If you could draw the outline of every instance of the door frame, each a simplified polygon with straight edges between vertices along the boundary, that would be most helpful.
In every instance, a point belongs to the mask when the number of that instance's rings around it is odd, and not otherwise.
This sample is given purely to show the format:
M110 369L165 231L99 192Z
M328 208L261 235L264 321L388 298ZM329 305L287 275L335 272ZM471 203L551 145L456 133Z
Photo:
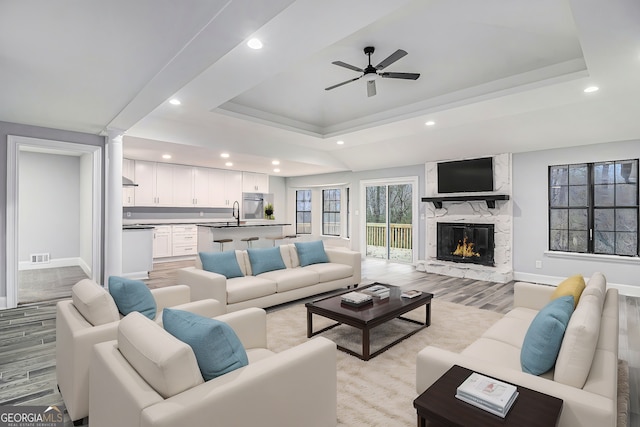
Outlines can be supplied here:
M102 147L98 146L21 136L8 135L7 142L7 185L6 208L6 308L16 308L18 303L18 265L19 259L18 248L19 238L18 234L19 204L18 190L19 186L19 154L22 148L28 147L57 154L64 152L85 155L91 155L92 171L92 222L92 254L91 265L92 280L97 281L102 270L102 229L101 225L102 207L101 201L102 175Z
M407 184L412 184L412 263L417 263L419 248L415 245L419 243L418 236L419 214L419 203L418 190L419 176L409 176L407 177L400 177L363 180L360 181L360 210L363 214L361 215L360 238L360 247L365 258L366 255L366 187L371 186ZM389 208L387 200L387 210ZM387 215L387 222L389 221ZM388 261L390 259L384 258Z

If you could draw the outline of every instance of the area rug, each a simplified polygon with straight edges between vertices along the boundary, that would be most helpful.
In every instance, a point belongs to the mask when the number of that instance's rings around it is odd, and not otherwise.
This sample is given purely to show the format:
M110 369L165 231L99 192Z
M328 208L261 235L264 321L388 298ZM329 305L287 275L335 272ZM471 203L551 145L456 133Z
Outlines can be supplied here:
M378 356L366 362L341 351L337 351L338 415L338 427L380 426L385 427L416 426L416 413L412 403L416 396L415 385L416 356L418 352L429 344L458 353L476 339L494 323L503 316L499 313L434 299L432 303L431 326L404 340ZM268 313L268 347L277 352L287 349L306 341L306 309L302 303ZM371 330L372 352L401 336L417 325L397 320ZM346 326L340 326L321 334L343 346L361 352L360 331ZM313 315L314 331L326 327L333 321ZM420 308L404 315L415 320L425 321L425 308ZM626 365L620 371L620 389L629 388L624 383ZM618 427L626 426L626 416L621 415Z

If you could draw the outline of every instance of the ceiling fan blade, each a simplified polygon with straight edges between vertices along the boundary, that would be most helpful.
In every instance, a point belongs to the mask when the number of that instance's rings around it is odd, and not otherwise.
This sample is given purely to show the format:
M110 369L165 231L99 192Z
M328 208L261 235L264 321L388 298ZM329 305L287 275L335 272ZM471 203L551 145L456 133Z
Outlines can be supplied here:
M341 61L335 61L331 63L335 65L336 65L353 70L353 71L364 72L364 70L358 67L345 63Z
M375 80L371 80L367 82L367 96L370 97L375 96L376 94L376 89Z
M415 80L419 78L421 74L417 73L410 73L390 72L387 72L383 73L379 73L380 76L384 78L389 78L404 79Z
M359 76L359 77L354 78L337 84L329 87L325 88L326 91L331 90L335 88L339 87L346 84L357 80L361 78L363 76Z
M407 52L401 49L398 49L392 54L388 57L379 63L375 68L379 70L383 69L407 55Z

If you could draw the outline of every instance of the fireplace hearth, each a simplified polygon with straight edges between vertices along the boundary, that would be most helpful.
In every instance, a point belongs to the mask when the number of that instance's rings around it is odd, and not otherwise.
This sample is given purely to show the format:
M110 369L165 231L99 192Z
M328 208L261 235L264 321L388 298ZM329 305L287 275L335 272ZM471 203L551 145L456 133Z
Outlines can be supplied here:
M494 224L479 224L449 223L439 222L437 225L437 259L439 260L463 263L470 263L488 266L495 266L494 259Z

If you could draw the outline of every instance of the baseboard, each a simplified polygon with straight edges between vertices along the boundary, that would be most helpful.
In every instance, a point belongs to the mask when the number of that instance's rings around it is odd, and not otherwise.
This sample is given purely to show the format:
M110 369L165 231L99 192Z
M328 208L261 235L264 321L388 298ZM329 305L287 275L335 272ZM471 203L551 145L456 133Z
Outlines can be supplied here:
M32 270L76 266L79 266L90 277L92 276L86 272L91 270L88 265L79 257L70 257L68 258L63 258L51 259L49 262L45 263L34 264L27 261L23 261L19 262L18 269L19 271Z
M528 273L514 272L514 281L520 281L552 285L557 285L567 277L561 277L541 275ZM637 297L640 297L640 287L622 284L619 284L607 282L607 287L618 289L618 292L622 295Z
M93 277L92 275L92 271L91 267L87 264L85 260L81 258L79 258L79 266L83 271L89 278Z

